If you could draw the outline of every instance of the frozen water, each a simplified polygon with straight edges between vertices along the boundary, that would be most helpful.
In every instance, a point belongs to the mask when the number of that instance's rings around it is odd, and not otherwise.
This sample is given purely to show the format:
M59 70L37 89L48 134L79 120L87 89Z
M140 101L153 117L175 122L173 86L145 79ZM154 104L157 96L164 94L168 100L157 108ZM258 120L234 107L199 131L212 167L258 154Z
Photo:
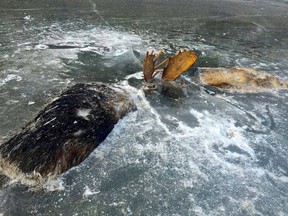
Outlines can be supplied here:
M3 141L20 129L44 106L64 89L74 83L99 81L116 84L129 91L139 109L121 120L108 137L83 163L55 179L47 179L42 189L30 187L14 172L16 183L0 175L0 211L5 215L230 215L288 215L288 153L287 136L288 117L287 108L288 104L287 91L277 91L268 93L242 94L223 92L201 87L193 77L194 69L189 70L183 77L187 86L187 96L176 100L155 92L144 92L142 86L141 61L147 50L163 48L165 54L172 54L181 49L192 49L200 55L195 66L235 66L252 67L266 71L283 79L287 79L288 65L287 17L288 5L282 1L230 1L226 0L208 1L168 1L157 0L140 2L124 1L95 1L96 5L91 8L91 1L83 2L75 1L51 3L38 1L33 5L20 1L9 4L5 1L0 3L0 102L0 136ZM87 118L88 110L77 113ZM209 95L208 91L217 93Z

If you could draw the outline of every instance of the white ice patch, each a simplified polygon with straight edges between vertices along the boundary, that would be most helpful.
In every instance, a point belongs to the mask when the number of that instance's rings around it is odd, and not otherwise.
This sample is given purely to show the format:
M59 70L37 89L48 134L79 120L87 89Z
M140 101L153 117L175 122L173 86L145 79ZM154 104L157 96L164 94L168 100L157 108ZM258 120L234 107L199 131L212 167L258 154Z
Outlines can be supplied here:
M9 105L13 105L14 104L19 103L19 100L8 100L5 104Z
M86 197L100 193L100 191L95 191L89 190L91 189L87 186L85 186L85 190L83 194L83 197L86 198Z
M220 118L214 115L211 115L208 111L204 111L201 113L191 108L190 113L195 117L196 117L200 125L198 133L195 131L198 134L203 134L205 137L202 142L206 145L207 149L211 149L212 146L215 142L220 143L221 147L225 148L231 145L236 146L240 149L247 153L251 158L256 159L255 154L253 149L248 145L248 141L243 135L243 128L236 127L233 121L224 118ZM231 156L232 157L236 156L233 153Z
M40 49L41 50L42 49L46 49L50 47L44 44L39 44L35 46L35 49Z
M135 78L139 80L143 80L143 72L141 71L139 71L137 72L126 76L125 79L128 80L131 78ZM128 85L128 84L129 83L125 84Z
M0 86L2 86L6 84L8 82L12 80L21 81L22 79L22 77L14 74L8 74L6 78L5 78L1 80L0 78Z
M175 168L178 163L182 165L172 170L186 176L177 182L185 188L192 187L200 181L210 181L209 177L199 166L203 160L213 161L213 165L224 168L220 172L229 174L233 173L239 176L239 178L244 176L246 171L240 166L230 161L238 158L243 162L249 164L256 160L255 152L249 145L249 141L245 134L245 129L235 126L235 121L212 114L205 110L200 112L191 108L190 113L198 120L198 126L194 127L189 126L184 122L173 116L165 115L165 119L169 121L172 125L177 125L176 128L170 128L166 121L163 121L164 117L155 109L151 106L142 89L136 89L128 85L127 80L125 80L122 87L126 89L131 95L137 107L137 112L131 114L128 122L124 122L120 121L111 134L115 140L118 134L123 134L123 127L129 124L132 128L136 128L140 132L134 135L140 142L131 141L134 149L140 157L149 151L159 155L161 159L165 163L170 161L174 161ZM241 150L237 152L227 150L225 149L235 145L235 148ZM189 155L191 155L191 159L182 164L182 160ZM140 73L129 75L129 77L137 77ZM220 151L214 149L214 146L218 147ZM124 146L118 153L125 150ZM137 160L130 163L137 164ZM173 143L173 150L172 148L170 143ZM154 140L158 140L156 145ZM140 163L145 163L145 159ZM132 147L128 148L130 152ZM145 115L142 120L142 115ZM155 134L158 134L155 139ZM261 176L261 172L260 174L256 176ZM144 141L145 145L142 144Z
M34 19L30 16L32 15L28 15L22 18L25 19L23 20L30 21Z
M56 179L51 179L47 180L47 181L43 186L43 188L47 191L60 191L65 190L64 183L62 180L63 179L58 178Z
M77 116L81 117L86 120L89 121L89 118L88 117L90 114L91 109L78 109L77 112Z
M57 46L61 46L65 48L65 46L70 47L72 46L76 48L70 50L70 52L88 51L97 53L101 55L107 55L111 57L120 55L135 48L140 49L142 48L143 40L137 35L131 33L99 28L97 27L89 30L83 30L63 32L62 31L56 32L50 37L43 39L40 43L43 45L47 44Z

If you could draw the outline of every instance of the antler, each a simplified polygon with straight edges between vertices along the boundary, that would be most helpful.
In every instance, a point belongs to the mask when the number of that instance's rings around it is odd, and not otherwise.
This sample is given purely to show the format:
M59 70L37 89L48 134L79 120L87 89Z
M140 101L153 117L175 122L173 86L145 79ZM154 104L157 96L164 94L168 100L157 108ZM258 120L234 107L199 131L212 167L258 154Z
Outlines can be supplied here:
M162 53L162 50L160 50L158 54L155 57L154 53L154 49L151 53L147 52L143 62L143 70L144 78L145 82L148 82L155 77L158 73L159 72L154 73L156 69L163 65L164 64L169 60L167 59L166 59L157 65L155 66L156 61L158 60Z
M180 51L176 53L173 57L169 59L169 63L168 64L164 69L162 76L162 78L163 80L172 81L179 77L179 76L187 70L193 65L197 58L197 55L194 53L195 52L183 50L185 51Z

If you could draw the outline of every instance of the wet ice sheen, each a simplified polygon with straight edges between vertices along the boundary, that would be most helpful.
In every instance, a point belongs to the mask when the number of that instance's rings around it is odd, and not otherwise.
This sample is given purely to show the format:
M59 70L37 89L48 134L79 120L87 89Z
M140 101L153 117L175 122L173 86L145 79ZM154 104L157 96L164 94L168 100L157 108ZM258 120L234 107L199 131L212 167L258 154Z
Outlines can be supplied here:
M287 77L287 45L280 48L270 41L269 28L251 23L248 16L241 22L227 14L225 21L217 21L222 15L214 14L214 19L208 22L202 17L197 25L185 33L185 27L192 25L190 19L173 18L173 22L157 19L151 14L143 19L133 20L135 26L131 27L131 18L124 20L115 18L122 10L117 10L109 21L125 26L128 30L112 29L75 20L69 25L62 22L40 22L34 14L19 38L15 37L6 45L1 40L0 80L0 97L5 103L0 104L0 133L2 137L9 132L20 128L39 110L62 90L76 82L103 81L118 84L129 92L136 102L138 109L121 120L103 143L92 154L86 161L54 180L47 181L43 190L34 191L14 182L2 187L0 193L0 212L10 215L208 215L288 215L288 189L287 106L287 92L248 94L233 94L223 93L212 96L203 91L193 84L192 71L187 72L184 76L188 89L188 96L177 100L168 98L155 92L145 94L142 88L141 65L138 58L142 58L147 50L163 48L165 53L174 53L177 49L186 48L195 49L200 55L198 66L221 66L234 65L258 68L283 78ZM147 23L155 29L154 34L146 27ZM88 112L79 112L84 118L88 118ZM211 30L212 26L219 28L218 34L214 34L217 29ZM236 33L229 30L237 25ZM151 11L151 2L146 11ZM160 21L166 24L158 26ZM170 8L164 3L163 8ZM264 54L269 51L269 58ZM98 12L105 16L103 11Z

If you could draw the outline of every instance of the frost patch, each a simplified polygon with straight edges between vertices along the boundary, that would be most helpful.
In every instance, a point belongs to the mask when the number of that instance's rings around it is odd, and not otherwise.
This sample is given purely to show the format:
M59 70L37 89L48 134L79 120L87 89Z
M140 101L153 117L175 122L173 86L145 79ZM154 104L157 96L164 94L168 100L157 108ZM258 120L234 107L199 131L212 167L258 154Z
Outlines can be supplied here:
M90 114L91 109L78 109L77 112L77 116L81 117L86 120L89 121L89 118L88 117Z
M86 197L100 193L100 191L95 191L89 190L91 189L87 186L85 186L85 190L83 194L83 197L86 198Z
M2 86L6 84L8 82L12 80L21 81L22 79L22 77L14 74L10 74L5 78L1 80L0 78L0 86Z
M44 185L43 188L48 191L60 191L65 190L64 184L62 180L60 179L52 179L48 180Z

